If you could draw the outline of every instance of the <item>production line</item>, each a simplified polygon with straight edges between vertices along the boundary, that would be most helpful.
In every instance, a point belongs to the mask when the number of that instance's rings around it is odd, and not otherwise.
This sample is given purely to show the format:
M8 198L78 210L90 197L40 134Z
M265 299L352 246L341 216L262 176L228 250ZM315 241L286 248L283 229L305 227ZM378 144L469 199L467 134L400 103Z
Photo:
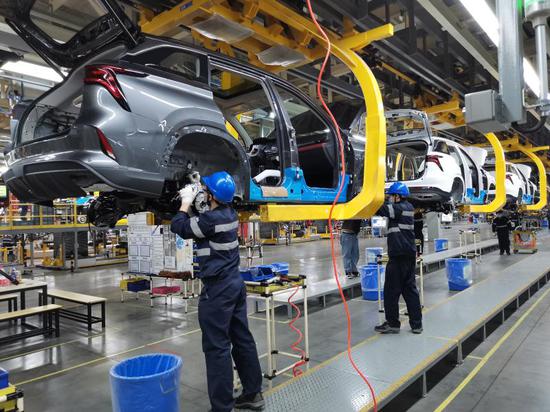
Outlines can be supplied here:
M0 411L89 411L326 411L513 410L546 410L547 391L534 394L504 365L518 360L515 353L530 353L529 372L539 388L550 380L543 366L548 355L534 341L546 332L550 269L548 188L550 104L546 45L550 0L441 1L207 0L0 0L0 144L3 149L0 189Z

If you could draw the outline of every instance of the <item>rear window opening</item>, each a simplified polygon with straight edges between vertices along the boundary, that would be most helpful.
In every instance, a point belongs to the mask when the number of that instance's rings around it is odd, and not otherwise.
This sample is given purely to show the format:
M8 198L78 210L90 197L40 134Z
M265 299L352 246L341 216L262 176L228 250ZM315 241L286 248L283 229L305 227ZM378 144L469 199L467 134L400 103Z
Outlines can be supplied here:
M425 125L423 119L412 115L406 114L408 115L393 115L386 119L386 131L388 135L393 138L401 138L416 134L422 133L426 133Z
M425 171L426 165L426 158L428 150L428 146L425 142L410 142L388 146L386 157L386 182L405 181L409 181L418 179L422 177Z
M58 43L63 44L69 41L81 30L99 18L107 14L107 11L99 0L69 0L53 2L41 0L37 0L34 4L30 13L31 21L46 34Z

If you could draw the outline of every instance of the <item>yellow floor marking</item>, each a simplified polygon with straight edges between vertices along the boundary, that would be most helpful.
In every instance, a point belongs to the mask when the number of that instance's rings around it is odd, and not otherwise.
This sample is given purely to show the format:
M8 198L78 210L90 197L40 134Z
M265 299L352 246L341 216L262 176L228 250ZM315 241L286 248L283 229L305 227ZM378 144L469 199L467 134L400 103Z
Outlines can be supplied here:
M152 346L174 339L196 333L200 331L200 328L180 334L169 337L153 342L152 342L120 352L114 354L108 355L85 362L69 367L47 374L43 375L24 381L15 383L16 386L23 385L59 375L69 371L77 369L119 356Z
M497 342L468 375L442 403L436 408L434 412L440 412L446 409L450 404L479 372L496 352L525 320L550 292L550 288L540 297L534 303L514 324Z
M0 358L0 362L26 356L48 350L63 346L81 341L84 339L91 339L105 335L105 332L89 336L84 336L80 338L56 344L41 348L31 351L23 353L2 358Z
M439 340L452 342L457 343L457 341L458 340L445 337L436 336L430 335L426 335L426 337L435 339Z

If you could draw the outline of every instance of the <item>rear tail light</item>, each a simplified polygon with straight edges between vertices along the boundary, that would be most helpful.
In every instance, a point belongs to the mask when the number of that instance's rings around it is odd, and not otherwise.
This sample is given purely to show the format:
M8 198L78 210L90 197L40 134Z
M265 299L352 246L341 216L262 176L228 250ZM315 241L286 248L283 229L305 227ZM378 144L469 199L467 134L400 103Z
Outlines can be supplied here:
M513 183L512 175L510 174L506 174L506 179L510 181L510 183L514 184Z
M101 130L96 128L96 130L100 144L103 153L114 160L116 160L116 156L115 155L112 147L107 138Z
M428 155L426 161L428 162L435 163L439 168L442 172L444 171L440 161L440 158L443 156L435 155Z
M107 65L93 65L86 67L84 82L86 84L92 84L99 85L107 89L112 96L120 105L124 110L131 111L116 77L117 74L121 74L138 77L143 77L148 76L144 73L130 70L115 66Z

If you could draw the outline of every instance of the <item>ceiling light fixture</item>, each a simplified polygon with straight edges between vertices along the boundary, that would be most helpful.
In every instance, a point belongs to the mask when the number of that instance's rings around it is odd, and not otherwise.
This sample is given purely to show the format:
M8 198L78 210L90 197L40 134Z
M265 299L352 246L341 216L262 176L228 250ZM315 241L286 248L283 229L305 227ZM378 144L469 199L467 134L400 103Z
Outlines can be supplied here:
M473 18L484 31L493 43L498 47L499 43L499 23L496 15L485 0L460 0L462 4ZM523 57L524 73L524 81L538 98L540 94L539 88L540 82L538 75L530 61Z
M55 70L49 67L44 66L20 60L16 62L7 62L0 67L0 71L1 70L7 71L24 75L57 83L62 81L63 79Z

